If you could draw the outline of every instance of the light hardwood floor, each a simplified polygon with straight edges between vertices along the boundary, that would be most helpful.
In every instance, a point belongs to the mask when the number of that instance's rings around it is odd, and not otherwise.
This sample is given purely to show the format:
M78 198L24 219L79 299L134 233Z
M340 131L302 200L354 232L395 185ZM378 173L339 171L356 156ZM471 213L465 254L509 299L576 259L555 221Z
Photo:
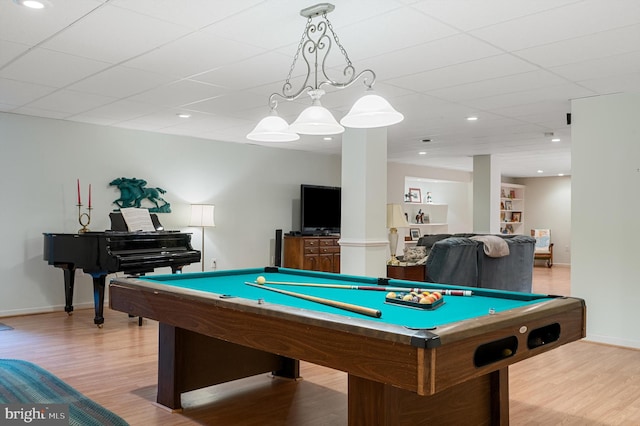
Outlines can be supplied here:
M157 323L146 319L142 327L125 315L105 309L106 324L102 330L93 326L93 310L78 310L71 317L61 312L20 317L0 318L0 322L12 326L14 330L0 331L0 357L24 359L46 368L89 397L123 417L132 425L313 425L346 425L346 373L302 362L301 371L304 379L297 382L275 379L262 375L185 394L182 398L186 409L180 413L171 413L155 404L157 353ZM640 351L578 341L510 367L510 425L640 425ZM570 291L570 268L557 265L552 268L534 267L534 292L568 295Z

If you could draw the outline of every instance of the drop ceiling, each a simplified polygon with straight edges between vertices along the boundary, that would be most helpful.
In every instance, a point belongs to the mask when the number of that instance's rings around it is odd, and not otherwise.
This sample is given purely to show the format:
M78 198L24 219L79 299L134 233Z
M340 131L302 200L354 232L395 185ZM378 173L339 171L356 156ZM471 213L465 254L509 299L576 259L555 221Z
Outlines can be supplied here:
M567 119L572 99L623 92L640 92L640 2L636 0L435 0L413 1L375 0L333 0L337 9L328 16L357 71L370 67L378 76L374 87L405 115L405 121L388 129L388 161L471 171L473 155L493 155L499 159L503 175L514 177L547 176L571 173L571 134ZM316 1L194 0L49 0L43 10L30 10L10 0L0 0L0 111L109 126L240 143L252 143L244 137L268 111L268 96L282 87L306 22L299 12ZM326 142L322 137L303 137L297 142L268 144L278 148L340 154L341 137ZM322 103L341 119L365 87L357 83L350 88L325 95ZM309 102L304 98L279 104L279 113L290 123ZM339 79L341 57L334 46L329 65ZM296 66L292 79L297 82L304 71ZM478 116L478 121L466 121L469 116ZM180 113L190 114L190 118L179 118Z

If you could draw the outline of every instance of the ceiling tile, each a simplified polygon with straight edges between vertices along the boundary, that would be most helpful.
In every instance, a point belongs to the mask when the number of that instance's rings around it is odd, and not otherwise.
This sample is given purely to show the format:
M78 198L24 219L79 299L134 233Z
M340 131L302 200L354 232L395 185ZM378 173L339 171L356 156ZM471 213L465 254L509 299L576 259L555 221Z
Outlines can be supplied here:
M245 0L223 1L199 0L189 0L189 7L185 7L184 0L138 0L134 1L126 0L111 0L112 5L133 11L161 20L178 24L193 29L199 29L214 22L219 21L234 15L257 4L261 3L261 0Z
M52 50L112 63L117 63L132 58L187 34L189 30L184 27L173 24L123 9L111 6L107 3L102 7L44 42L42 46Z
M204 32L197 32L181 38L128 61L126 65L130 67L142 69L180 78L191 76L215 69L226 65L247 59L264 52L266 50Z
M0 76L20 81L33 83L55 87L64 87L78 80L98 72L110 66L108 63L62 53L40 48L35 48L11 63L0 71Z
M130 98L130 100L169 107L177 107L182 105L186 105L223 95L229 91L224 88L192 80L182 80L146 91Z
M0 70L9 62L28 50L29 46L24 44L11 42L3 40L0 40Z
M450 37L422 44L382 55L367 58L358 62L356 66L362 68L372 68L380 78L385 80L402 76L407 76L456 64L468 62L482 58L499 55L503 52L492 46L467 35L455 35Z
M53 111L57 110L63 113L65 117L87 111L103 105L111 103L117 100L117 98L63 89L41 98L28 104L28 107Z
M22 43L30 46L34 46L71 25L76 21L102 5L103 0L55 0L55 5L41 10L31 9L17 5L9 0L5 0L1 6L0 21L0 39Z
M638 23L640 18L640 3L634 0L618 0L614 8L610 2L599 0L585 0L547 11L542 12L472 31L471 33L476 36L508 51L519 50L556 42ZM622 3L626 7L618 7Z
M640 24L597 33L545 45L522 50L515 52L517 56L544 67L552 67L580 62L597 58L605 58L631 52L640 52Z
M511 55L505 54L501 55L484 58L473 61L457 64L386 81L390 84L425 92L432 92L440 88L447 88L475 82L479 82L509 75L523 73L537 69L536 67L526 62Z
M36 84L17 81L4 78L0 78L0 103L4 103L19 106L24 105L32 101L55 91L55 88Z
M93 75L67 87L67 89L108 96L123 97L127 97L134 95L170 82L171 80L167 77L154 73L121 66L116 66Z
M91 110L79 115L83 115L115 123L128 120L155 112L162 109L160 106L127 100L121 100ZM73 115L70 119L76 119Z
M192 77L189 79L213 84L231 89L240 89L249 88L280 81L284 81L291 63L291 58L278 52L269 52L264 54L258 55L242 61L229 64L207 72Z
M488 26L502 22L508 21L556 8L566 4L573 3L577 0L493 0L480 2L476 0L458 0L452 1L430 0L424 0L411 5L415 8L431 16L462 30L467 31Z

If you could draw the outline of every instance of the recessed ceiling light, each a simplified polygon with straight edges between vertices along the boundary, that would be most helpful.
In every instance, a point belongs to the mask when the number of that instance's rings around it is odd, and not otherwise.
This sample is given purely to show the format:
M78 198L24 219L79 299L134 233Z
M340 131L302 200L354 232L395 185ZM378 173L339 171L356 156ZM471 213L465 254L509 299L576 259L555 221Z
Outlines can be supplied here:
M564 173L559 173L558 176L562 177L563 175L564 177Z
M420 142L426 143L430 143L432 140L429 138L424 138L420 140L422 141Z
M551 139L551 142L559 142L562 140L559 138L555 138Z
M421 155L425 155L428 153L425 151L421 151L417 154Z
M478 117L474 116L469 116L471 117L467 117L466 120L469 121L477 121L478 119Z
M322 138L324 139L322 140L329 141L333 140L333 138L328 136L327 136Z
M30 0L14 0L14 4L15 3L22 6L33 9L42 9L48 4L44 1Z
M541 174L542 172L543 174L543 170L537 170L537 173Z
M191 116L191 114L185 113L179 113L176 115L180 118L190 118Z

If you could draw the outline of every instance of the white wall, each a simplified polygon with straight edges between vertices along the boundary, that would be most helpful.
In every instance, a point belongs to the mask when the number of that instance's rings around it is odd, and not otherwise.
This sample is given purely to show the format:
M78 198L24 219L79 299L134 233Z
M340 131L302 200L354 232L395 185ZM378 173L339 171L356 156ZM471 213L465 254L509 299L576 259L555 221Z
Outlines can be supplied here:
M43 261L43 232L77 232L76 179L80 178L85 204L88 184L92 183L93 203L91 230L100 231L109 228L108 213L117 206L111 204L121 193L108 182L117 177L134 177L147 179L149 187L160 187L166 190L165 198L171 205L172 213L158 215L165 228L193 232L192 244L196 250L202 245L200 228L187 228L190 203L212 203L216 205L216 227L205 230L205 268L210 270L210 259L215 257L219 269L267 266L272 263L275 228L286 232L299 227L299 185L303 183L339 186L341 173L340 157L233 143L228 143L23 116L0 113L0 174L3 184L3 242L0 246L0 316L59 310L64 306L63 272ZM75 307L93 307L91 278L78 270L76 277ZM187 266L184 271L200 271L201 264Z
M617 94L581 99L572 101L572 271L571 282L573 295L585 299L587 306L587 338L596 341L640 348L640 310L638 304L640 297L640 263L639 259L640 223L638 216L640 209L640 122L637 115L640 110L640 94Z
M571 261L571 177L565 176L563 177L542 177L519 179L518 183L525 185L525 202L524 225L525 235L529 235L531 229L539 228L551 230L551 239L554 244L554 264L562 264L569 265Z

